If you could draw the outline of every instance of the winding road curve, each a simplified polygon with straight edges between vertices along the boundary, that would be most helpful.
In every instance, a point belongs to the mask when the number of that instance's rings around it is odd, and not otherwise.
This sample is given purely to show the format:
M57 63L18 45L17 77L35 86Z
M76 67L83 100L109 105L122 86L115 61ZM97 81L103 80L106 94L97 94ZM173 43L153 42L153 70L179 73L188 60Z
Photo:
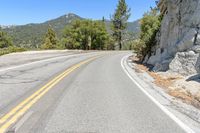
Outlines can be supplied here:
M52 59L10 69L5 69L5 71L0 71L0 133L6 132L27 133L109 133L181 133L185 132L182 128L165 113L153 102L139 88L126 74L121 66L121 59L131 52L94 52L84 54L72 55L61 58Z

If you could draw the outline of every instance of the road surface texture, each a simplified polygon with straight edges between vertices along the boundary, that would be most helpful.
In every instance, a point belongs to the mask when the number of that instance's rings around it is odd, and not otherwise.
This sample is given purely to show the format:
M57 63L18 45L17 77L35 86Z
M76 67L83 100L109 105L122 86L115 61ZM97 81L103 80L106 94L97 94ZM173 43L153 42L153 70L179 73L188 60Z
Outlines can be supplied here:
M3 71L0 71L0 116L4 117L9 112L23 101L58 75L72 66L90 58L89 61L82 64L71 72L55 85L37 101L29 107L20 118L17 118L16 122L9 125L9 121L14 117L17 112L4 121L0 117L0 132L33 133L184 133L183 129L167 115L153 102L135 85L125 73L122 68L120 63L122 58L131 52L94 52L92 53L79 54L72 56L68 56L54 59L14 68ZM90 59L96 55L102 55L99 57ZM6 127L8 124L8 128L4 129L1 127Z
M0 69L2 69L8 67L22 64L36 61L52 58L64 56L73 54L84 53L88 51L70 50L47 50L45 51L28 51L16 53L8 54L9 55L0 56Z

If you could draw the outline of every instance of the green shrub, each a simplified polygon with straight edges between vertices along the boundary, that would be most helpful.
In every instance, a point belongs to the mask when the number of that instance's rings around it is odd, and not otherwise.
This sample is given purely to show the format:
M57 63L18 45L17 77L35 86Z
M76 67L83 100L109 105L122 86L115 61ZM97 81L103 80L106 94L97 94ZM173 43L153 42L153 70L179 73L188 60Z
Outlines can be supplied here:
M141 27L140 40L136 40L133 45L134 45L133 48L135 52L136 52L141 61L143 61L145 56L147 55L151 55L151 48L157 43L156 39L156 35L160 28L161 24L162 17L160 15L158 10L157 9L153 9L149 12L144 14L143 19L142 17L140 24L141 22Z
M0 55L3 55L15 52L19 52L26 51L26 49L25 48L15 47L8 47L6 48L1 48L0 51Z
M69 25L64 29L63 33L63 37L60 42L62 47L64 47L67 49L75 49L92 50L102 50L106 49L108 43L109 45L110 37L106 29L105 24L105 23L101 21L83 20L74 20L76 21L72 21L71 25Z
M13 45L12 42L11 38L8 36L6 32L1 31L1 28L0 30L0 48L5 48Z
M145 42L140 39L136 40L135 39L132 43L134 44L132 44L134 52L136 53L139 58L142 58L144 53L143 54L144 50L145 48L146 50L146 47Z
M52 28L50 25L45 36L44 41L44 42L41 47L43 49L56 49L58 46L58 42L57 38L56 33Z

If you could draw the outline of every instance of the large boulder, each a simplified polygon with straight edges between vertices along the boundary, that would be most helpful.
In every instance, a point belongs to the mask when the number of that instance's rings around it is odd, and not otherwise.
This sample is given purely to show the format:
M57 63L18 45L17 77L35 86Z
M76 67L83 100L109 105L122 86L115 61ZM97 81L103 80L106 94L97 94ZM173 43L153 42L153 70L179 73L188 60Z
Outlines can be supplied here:
M170 71L182 74L182 75L186 75L186 76L190 75L197 74L197 70L196 70L198 58L199 58L199 54L194 52L195 51L190 51L188 52L178 52L175 56L175 57L171 62L169 65L169 67Z
M160 63L156 63L154 67L153 66L153 71L157 72L160 71L165 71L169 70L169 65L172 60L172 58L171 58L164 60Z

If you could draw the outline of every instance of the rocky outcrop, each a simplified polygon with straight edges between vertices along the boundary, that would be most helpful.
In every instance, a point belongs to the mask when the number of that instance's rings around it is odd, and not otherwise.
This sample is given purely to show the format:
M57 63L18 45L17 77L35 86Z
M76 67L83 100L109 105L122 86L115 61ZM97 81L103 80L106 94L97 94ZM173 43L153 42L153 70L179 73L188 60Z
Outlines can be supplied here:
M197 54L193 51L188 51L190 52L179 52L176 54L174 59L170 62L169 66L170 70L172 70L179 73L183 75L195 74L197 71L196 72L196 68L195 64L197 64L197 59L198 61L199 54Z
M198 73L200 68L198 64L199 60L198 61L200 50L200 0L160 0L158 4L159 7L163 16L160 32L157 37L158 43L152 50L152 54L149 58L147 62L148 63L155 66L154 69L156 71L164 71L169 70L183 74L188 75Z

